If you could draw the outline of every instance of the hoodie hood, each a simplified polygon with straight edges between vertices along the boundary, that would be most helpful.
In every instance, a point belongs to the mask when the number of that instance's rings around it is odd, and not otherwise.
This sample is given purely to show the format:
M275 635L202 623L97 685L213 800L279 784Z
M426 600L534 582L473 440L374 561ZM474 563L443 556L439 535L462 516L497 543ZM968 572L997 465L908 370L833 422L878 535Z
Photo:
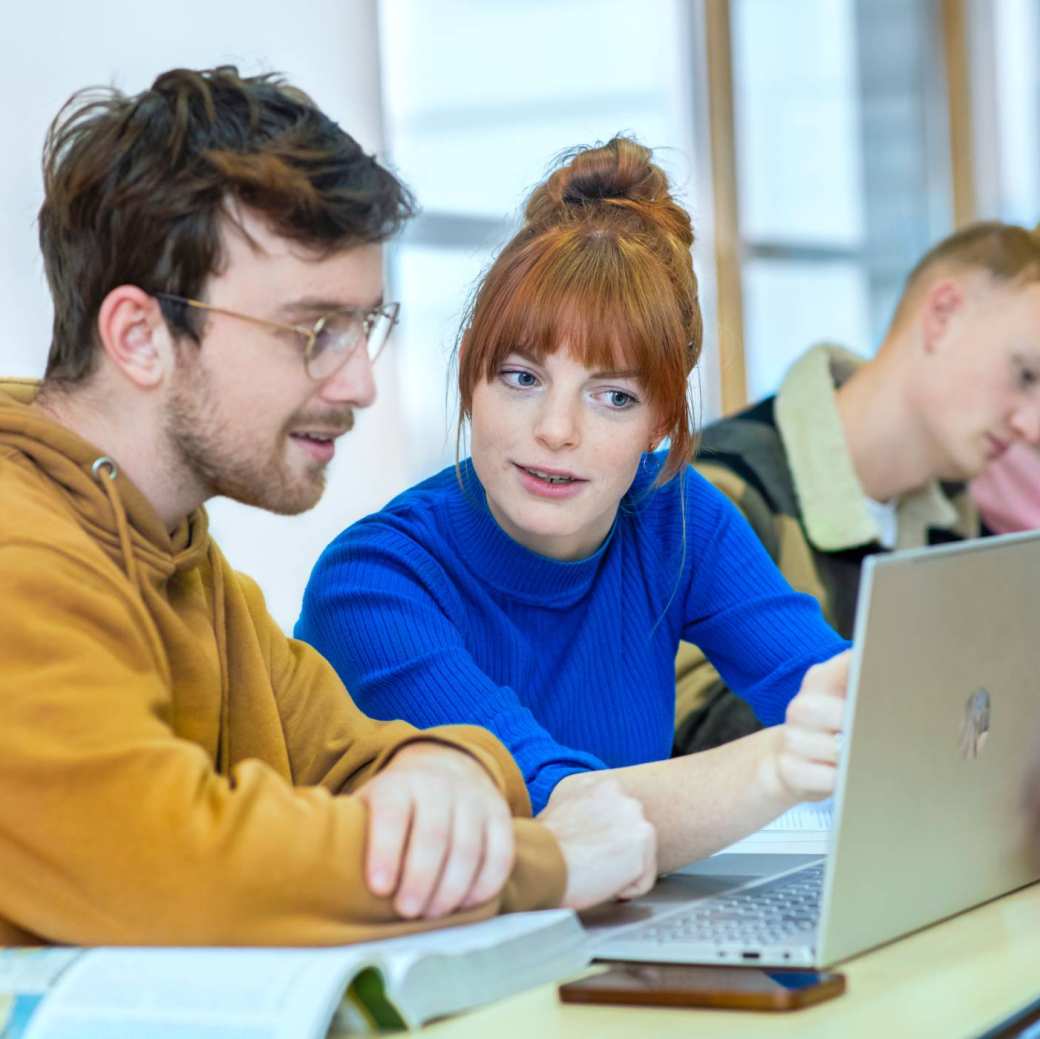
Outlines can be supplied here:
M205 510L198 509L170 533L147 498L119 469L118 461L32 406L38 390L36 380L0 379L0 453L37 470L59 489L82 527L134 582L162 583L175 573L201 565L210 544Z

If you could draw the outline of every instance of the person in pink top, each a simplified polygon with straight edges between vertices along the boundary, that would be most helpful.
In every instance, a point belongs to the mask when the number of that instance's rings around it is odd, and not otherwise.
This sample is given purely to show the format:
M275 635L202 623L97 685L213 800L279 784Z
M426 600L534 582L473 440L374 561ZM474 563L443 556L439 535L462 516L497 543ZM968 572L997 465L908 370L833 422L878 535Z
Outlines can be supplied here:
M1024 442L1012 445L971 482L970 489L982 519L988 529L999 534L1040 528L1040 450Z

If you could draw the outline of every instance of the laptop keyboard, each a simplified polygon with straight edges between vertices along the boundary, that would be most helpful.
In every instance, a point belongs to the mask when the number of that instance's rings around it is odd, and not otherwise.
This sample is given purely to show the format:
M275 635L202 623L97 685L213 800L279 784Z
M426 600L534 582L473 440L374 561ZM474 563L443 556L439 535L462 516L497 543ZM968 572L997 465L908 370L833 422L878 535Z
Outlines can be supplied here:
M786 875L734 893L714 896L696 901L687 910L655 920L626 934L625 941L643 941L661 944L700 942L765 946L779 945L814 928L819 920L824 872L824 860Z

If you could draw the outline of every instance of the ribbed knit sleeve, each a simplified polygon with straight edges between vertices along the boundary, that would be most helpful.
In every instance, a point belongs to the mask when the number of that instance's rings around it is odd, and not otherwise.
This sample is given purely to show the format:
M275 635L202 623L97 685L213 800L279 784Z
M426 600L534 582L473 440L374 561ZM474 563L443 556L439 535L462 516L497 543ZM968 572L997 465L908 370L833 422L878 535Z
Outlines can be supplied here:
M687 471L686 507L695 517L689 536L697 546L697 559L687 588L681 637L699 646L732 690L748 702L765 725L783 722L787 704L797 693L806 669L845 650L849 645L826 622L815 598L794 591L766 552L751 527L732 503L694 471Z
M825 623L814 599L792 591L735 507L692 469L661 487L653 486L663 456L646 456L607 538L591 556L571 562L544 557L513 541L495 522L470 464L438 474L345 531L324 552L311 576L295 635L314 645L333 664L362 710L378 719L402 718L420 727L467 722L488 728L505 744L521 769L535 813L542 809L559 780L574 772L626 766L666 758L671 750L675 708L674 658L681 638L698 642L729 683L767 724L780 722L808 667L839 652L847 645Z
M495 683L475 661L466 644L465 588L450 580L428 550L392 527L370 522L347 531L328 548L316 565L306 592L295 636L313 644L334 666L362 711L376 719L404 718L420 728L459 723L480 725L490 730L506 745L522 772L535 814L544 807L555 785L569 774L606 767L594 754L559 743L522 702L513 688Z

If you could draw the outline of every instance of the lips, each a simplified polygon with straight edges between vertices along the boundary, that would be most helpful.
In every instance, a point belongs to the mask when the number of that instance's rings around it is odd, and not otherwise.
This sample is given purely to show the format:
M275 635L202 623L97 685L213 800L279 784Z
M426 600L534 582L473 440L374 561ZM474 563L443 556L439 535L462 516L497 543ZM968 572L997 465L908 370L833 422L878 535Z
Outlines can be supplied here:
M322 442L329 442L333 441L346 432L346 430L329 431L297 430L290 433L291 436Z
M314 461L321 463L328 463L333 458L335 451L335 440L345 432L345 430L299 430L289 433L290 439L299 444Z
M521 487L536 499L562 501L580 494L588 481L567 471L544 467L524 466L513 462Z
M588 482L569 471L548 467L523 465L518 463L514 463L520 469L529 475L550 485L559 485Z
M988 446L988 456L991 461L998 458L1009 448L1010 442L1001 439L991 434L986 434L986 439Z

